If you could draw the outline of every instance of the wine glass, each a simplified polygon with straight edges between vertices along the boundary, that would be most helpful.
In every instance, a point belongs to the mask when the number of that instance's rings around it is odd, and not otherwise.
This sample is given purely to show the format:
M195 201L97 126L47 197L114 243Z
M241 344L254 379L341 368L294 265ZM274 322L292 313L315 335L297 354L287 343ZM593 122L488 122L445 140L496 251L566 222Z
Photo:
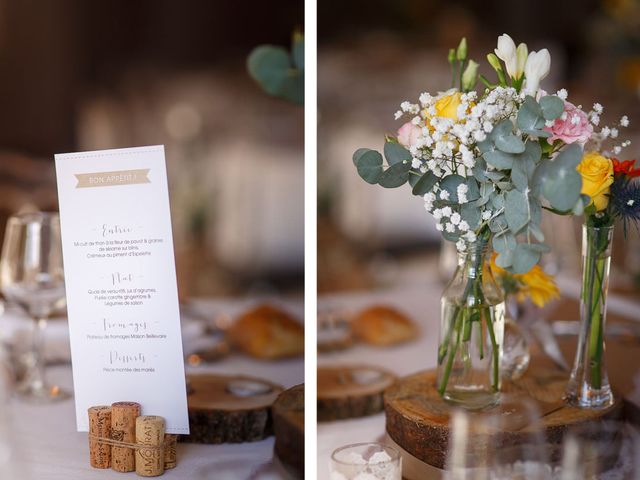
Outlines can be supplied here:
M43 332L51 314L65 304L65 290L59 218L58 213L30 212L11 216L7 223L0 261L0 289L7 300L23 308L34 320L33 332L30 349L26 359L26 373L17 386L18 393L26 399L43 403L67 398L68 394L62 391L56 386L49 386L46 382L44 372L43 343Z
M640 441L633 425L621 421L595 420L590 422L585 422L575 425L569 426L563 438L560 480L576 480L596 478L609 478L640 479Z
M540 414L534 403L528 398L502 393L499 405L489 410L481 412L469 412L458 408L451 413L449 446L444 476L448 480L490 480L498 479L519 480L550 480L552 476L552 469L549 463L548 453L540 423Z

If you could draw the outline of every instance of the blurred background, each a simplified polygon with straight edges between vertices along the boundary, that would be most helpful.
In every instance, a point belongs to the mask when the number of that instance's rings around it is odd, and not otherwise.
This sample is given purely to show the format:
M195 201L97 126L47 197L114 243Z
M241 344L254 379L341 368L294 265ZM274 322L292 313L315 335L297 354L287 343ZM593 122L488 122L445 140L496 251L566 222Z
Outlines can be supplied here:
M104 1L62 0L48 1L0 0L0 238L8 215L25 208L58 210L53 159L54 153L158 144L165 144L169 179L180 296L239 296L258 293L299 295L303 290L303 107L268 95L248 76L246 58L258 44L275 44L290 49L293 31L304 26L304 9L302 1L252 2L250 7L233 1L176 0Z
M351 290L395 288L420 282L440 270L443 280L451 277L451 255L440 256L440 236L419 197L413 197L407 187L391 190L367 184L359 178L351 161L352 153L361 146L381 150L385 133L395 134L402 122L392 119L402 100L416 101L420 93L447 89L451 77L446 53L465 35L469 41L470 57L481 63L481 72L492 79L496 74L486 68L486 54L494 50L498 35L508 32L516 42L527 42L530 51L548 47L552 58L551 74L541 85L550 92L566 87L571 101L589 109L594 101L606 106L602 124L615 124L624 113L630 116L631 126L622 132L633 142L620 159L640 158L640 2L633 0L587 0L516 2L504 0L470 1L410 0L352 0L343 4L338 16L331 2L318 2L318 37L319 169L318 286L321 293ZM573 222L549 215L545 220L546 235L554 249L553 258L544 258L549 273L565 272L577 275L580 267L579 218ZM640 241L634 228L625 240L619 227L614 249L613 286L637 299L640 276Z

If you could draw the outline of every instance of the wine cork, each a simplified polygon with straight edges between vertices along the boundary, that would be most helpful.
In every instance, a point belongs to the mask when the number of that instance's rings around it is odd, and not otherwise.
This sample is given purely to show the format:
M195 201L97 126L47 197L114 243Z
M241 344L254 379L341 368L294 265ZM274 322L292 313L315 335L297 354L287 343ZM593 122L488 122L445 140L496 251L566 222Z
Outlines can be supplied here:
M141 409L140 404L133 402L118 402L111 405L112 409L111 438L115 440L130 443L135 443L136 435L135 431L136 427L136 419L140 414ZM126 447L120 447L112 446L111 463L112 469L121 472L130 472L135 470L135 453L134 449Z
M174 434L165 434L165 439L164 466L165 470L171 469L176 467L177 459L177 441L178 435Z
M141 416L136 419L136 442L139 446L135 454L135 468L137 475L145 477L150 477L162 475L164 471L164 460L165 456L163 448L156 448L164 445L165 431L165 421L163 417L157 416ZM139 445L148 445L155 448L146 448Z
M105 469L111 467L111 446L99 441L94 437L111 438L111 406L93 406L88 409L89 421L89 439L90 465L95 468Z

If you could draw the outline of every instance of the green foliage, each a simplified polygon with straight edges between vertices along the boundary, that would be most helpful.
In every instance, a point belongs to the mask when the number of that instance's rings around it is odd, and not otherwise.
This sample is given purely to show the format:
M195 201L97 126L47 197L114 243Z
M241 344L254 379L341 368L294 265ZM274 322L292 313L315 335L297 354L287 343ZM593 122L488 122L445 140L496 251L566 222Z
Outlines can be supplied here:
M293 39L291 53L282 47L270 45L257 46L250 54L247 60L247 66L250 76L270 95L279 97L298 104L304 104L304 38L302 34L296 33Z
M545 125L545 118L541 107L532 96L527 96L524 102L520 108L517 115L517 125L520 130L527 134L538 137L548 137L552 135L549 132L542 130Z
M531 269L548 249L541 226L543 208L562 214L578 214L589 209L589 197L580 194L582 179L576 168L582 158L582 148L577 145L566 145L546 140L551 135L544 130L546 123L557 119L564 110L564 102L556 96L546 96L537 101L531 96L527 96L515 115L515 124L509 117L497 123L485 139L475 145L480 152L468 177L450 173L440 178L431 171L424 172L412 166L412 154L392 137L388 137L384 147L384 156L370 149L359 149L354 153L353 160L361 177L369 183L376 183L386 188L396 188L408 182L414 195L424 195L431 192L439 194L433 203L433 208L451 207L476 235L492 235L492 245L497 254L497 264L513 273L525 273ZM465 235L460 228L450 233L445 230L441 233L445 239L456 242ZM465 202L461 204L458 192L460 185L466 185ZM444 191L449 194L445 201L439 196ZM483 212L490 212L490 218L482 219ZM451 63L460 62L457 52ZM441 225L450 220L446 217L441 220Z
M378 179L378 183L385 188L396 188L401 186L407 182L409 178L410 163L406 162L399 162L392 165L383 172Z
M412 175L412 177L418 179L413 186L412 190L412 194L421 196L431 191L438 181L439 179L431 172L425 172L422 176Z
M369 150L357 156L354 154L354 161L356 164L358 173L367 183L374 184L378 183L383 173L383 166L382 168L383 161L382 157L378 151Z
M389 165L393 165L406 160L410 161L412 158L411 154L401 145L393 142L387 141L384 146L384 155Z
M580 162L583 154L582 148L576 144L572 144L563 149L553 160L549 159L541 163L534 175L534 191L540 191L544 197L548 200L552 208L557 211L564 212L572 210L581 199L580 194L582 182L581 176L575 169Z

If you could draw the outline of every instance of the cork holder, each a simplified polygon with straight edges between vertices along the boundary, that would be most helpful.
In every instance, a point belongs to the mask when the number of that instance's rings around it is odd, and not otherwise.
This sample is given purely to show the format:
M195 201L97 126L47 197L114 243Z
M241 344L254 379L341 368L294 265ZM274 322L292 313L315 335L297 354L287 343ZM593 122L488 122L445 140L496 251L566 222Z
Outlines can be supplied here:
M175 468L177 463L176 451L178 435L165 433L166 423L162 416L141 416L141 405L134 402L118 402L108 406L93 406L88 409L90 465L95 468L105 469L110 468L119 472L136 472L138 476L151 477L162 475L165 470Z

